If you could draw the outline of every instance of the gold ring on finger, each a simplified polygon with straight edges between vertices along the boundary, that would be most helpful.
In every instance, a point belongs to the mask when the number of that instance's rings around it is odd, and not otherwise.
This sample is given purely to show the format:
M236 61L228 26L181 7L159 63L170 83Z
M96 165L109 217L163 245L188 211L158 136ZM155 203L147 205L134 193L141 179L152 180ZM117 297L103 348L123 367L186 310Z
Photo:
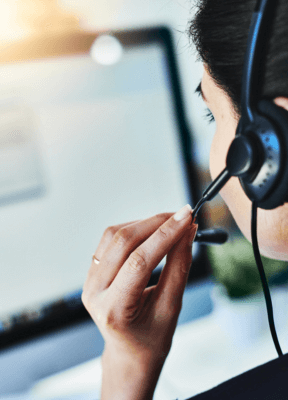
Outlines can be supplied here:
M95 257L94 253L92 257L92 258L95 264L97 265L101 262Z

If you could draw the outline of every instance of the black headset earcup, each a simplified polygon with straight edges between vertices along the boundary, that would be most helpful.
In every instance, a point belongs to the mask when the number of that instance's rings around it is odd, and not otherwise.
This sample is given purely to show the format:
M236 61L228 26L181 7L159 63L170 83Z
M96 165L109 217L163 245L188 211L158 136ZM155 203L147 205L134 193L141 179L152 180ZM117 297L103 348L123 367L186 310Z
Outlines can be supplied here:
M274 102L267 100L261 100L258 104L258 113L267 118L273 125L278 133L279 138L281 145L281 176L275 187L273 191L265 201L259 202L258 207L266 209L273 209L288 202L288 112L281 107L277 106Z

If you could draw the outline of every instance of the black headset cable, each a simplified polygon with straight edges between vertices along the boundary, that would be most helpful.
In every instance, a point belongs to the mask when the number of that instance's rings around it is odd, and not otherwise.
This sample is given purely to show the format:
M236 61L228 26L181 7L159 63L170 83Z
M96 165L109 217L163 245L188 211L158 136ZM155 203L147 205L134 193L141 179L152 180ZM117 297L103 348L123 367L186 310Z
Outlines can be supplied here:
M257 207L258 205L256 201L252 201L251 225L251 229L252 243L255 260L258 268L264 293L266 304L268 316L269 325L271 334L274 342L275 347L279 357L283 355L282 351L280 347L274 323L272 303L268 285L265 275L264 269L260 255L257 237ZM227 166L212 183L208 187L203 194L203 196L200 200L196 205L192 213L192 221L197 223L197 219L199 210L206 202L211 200L218 194L221 189L228 181L234 174L230 173Z
M267 310L270 329L271 333L274 343L276 349L279 357L283 355L282 351L280 347L274 323L272 303L270 294L261 258L258 245L257 234L257 202L253 200L252 205L251 227L252 241L254 255L259 272L262 284L265 297Z

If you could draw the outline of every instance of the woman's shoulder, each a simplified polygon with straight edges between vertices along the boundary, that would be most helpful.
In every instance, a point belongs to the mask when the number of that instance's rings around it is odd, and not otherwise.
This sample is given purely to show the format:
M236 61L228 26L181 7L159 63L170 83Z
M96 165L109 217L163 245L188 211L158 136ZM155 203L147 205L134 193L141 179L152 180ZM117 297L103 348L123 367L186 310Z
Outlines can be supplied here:
M184 400L211 400L215 399L228 400L239 400L243 399L248 400L255 400L255 398L261 398L261 396L266 399L287 400L287 385L288 363L288 354L286 354L261 365L256 367L222 383L219 385L205 392ZM181 400L185 399L177 399Z

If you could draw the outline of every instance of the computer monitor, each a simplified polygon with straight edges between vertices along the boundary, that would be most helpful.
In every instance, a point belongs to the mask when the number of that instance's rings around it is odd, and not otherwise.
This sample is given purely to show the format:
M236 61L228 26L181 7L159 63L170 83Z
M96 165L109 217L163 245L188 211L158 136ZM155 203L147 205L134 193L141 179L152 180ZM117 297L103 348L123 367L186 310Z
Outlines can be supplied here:
M78 32L60 36L42 37L15 44L0 51L0 250L1 257L0 302L0 349L5 347L89 317L81 302L82 288L95 250L105 229L110 225L146 218L161 212L174 212L188 202L195 205L200 196L197 168L193 161L193 138L188 128L184 110L171 32L165 27L147 29L106 32ZM196 264L202 250L194 245L194 265L190 280L206 276L209 272L201 256L201 263ZM164 258L153 273L152 280L159 276L164 265Z

